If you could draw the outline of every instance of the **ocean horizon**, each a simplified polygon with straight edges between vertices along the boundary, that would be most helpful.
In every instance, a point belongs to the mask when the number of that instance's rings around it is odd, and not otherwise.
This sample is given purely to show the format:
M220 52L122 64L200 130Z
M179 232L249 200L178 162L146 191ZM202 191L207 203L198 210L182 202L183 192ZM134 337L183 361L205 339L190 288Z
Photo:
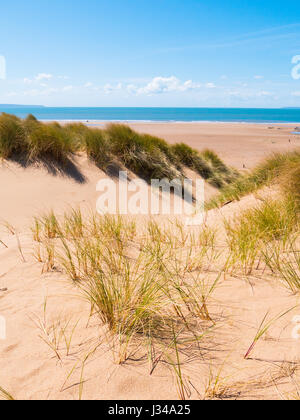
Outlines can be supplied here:
M266 108L154 108L132 107L128 108L122 107L57 107L0 105L0 112L4 112L12 114L24 119L28 114L32 114L40 120L47 121L82 121L86 122L99 121L138 122L217 122L240 123L289 123L296 124L300 123L300 108L278 108L274 109Z

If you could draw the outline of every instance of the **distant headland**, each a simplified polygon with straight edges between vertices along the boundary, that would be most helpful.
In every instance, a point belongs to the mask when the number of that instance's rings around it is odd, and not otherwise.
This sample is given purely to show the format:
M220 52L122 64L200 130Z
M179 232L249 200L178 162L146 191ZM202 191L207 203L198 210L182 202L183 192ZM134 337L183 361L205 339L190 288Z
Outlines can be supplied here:
M28 105L12 104L0 104L0 107L3 108L45 108L45 106L41 105Z

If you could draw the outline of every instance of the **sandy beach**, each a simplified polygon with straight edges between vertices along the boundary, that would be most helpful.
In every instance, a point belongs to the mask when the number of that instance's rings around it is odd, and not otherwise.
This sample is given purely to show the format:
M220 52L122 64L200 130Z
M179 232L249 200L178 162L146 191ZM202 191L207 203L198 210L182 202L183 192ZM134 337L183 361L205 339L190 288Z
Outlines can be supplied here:
M45 167L40 168L32 167L23 168L18 164L6 161L1 163L1 176L0 183L2 194L1 218L17 225L24 222L40 212L48 209L61 210L68 207L84 204L94 210L97 198L96 189L97 182L103 177L102 173L83 156L75 159L78 163L78 171L74 167L65 173L60 173ZM300 143L300 136L291 134L294 130L295 125L277 125L212 123L153 123L149 124L137 123L128 125L139 132L151 134L162 138L171 144L183 142L200 151L208 148L216 152L226 164L242 171L252 168L259 163L267 156L273 153L294 150ZM216 191L207 186L207 199ZM104 127L107 123L95 123L95 127Z
M300 136L291 134L296 126L287 124L258 124L236 123L181 123L175 124L169 123L163 124L155 123L153 124L131 124L132 127L139 131L159 136L165 139L170 143L183 142L198 150L202 150L206 148L210 148L220 155L228 165L232 165L239 170L243 169L243 165L249 169L256 165L265 157L269 154L275 152L284 152L292 149L296 147L300 144Z
M150 357L137 346L127 361L119 365L116 349L108 337L107 327L100 323L97 315L90 316L90 304L61 269L56 267L46 271L44 264L36 258L37 243L33 242L31 229L34 217L52 210L61 214L71 208L95 209L97 196L96 183L105 175L82 154L74 160L74 168L66 173L54 171L42 166L23 167L18 163L6 160L0 163L1 217L0 250L0 315L6 319L7 338L0 341L1 362L0 385L17 399L178 399L178 383L169 359L157 353ZM294 326L291 319L298 314L299 295L292 295L282 284L259 268L249 278L239 273L221 275L220 285L209 302L211 314L216 323L212 331L201 343L198 349L192 345L184 350L181 356L186 387L185 394L188 399L250 399L278 399L280 394L293 392L292 371L296 376L300 354L298 344L291 336ZM183 142L200 151L207 148L214 150L225 163L239 170L251 169L264 158L274 152L285 152L293 150L300 144L300 137L290 134L296 126L280 125L231 124L215 123L169 124L130 124L135 130L161 137L171 143ZM252 194L219 210L211 210L206 217L207 226L218 229L218 250L225 247L223 225L224 216L229 218L260 203L262 198L269 194L274 195L275 191L264 191L262 195ZM243 359L260 323L268 310L273 317L290 308L294 308L288 316L279 320L257 346L250 360ZM71 349L66 353L66 341L60 335L58 347L59 357L54 353L49 341L53 344L54 324L59 329L67 325L68 337L72 334ZM215 390L206 385L219 373L222 379ZM141 236L146 222L137 221L137 238ZM219 272L207 270L204 275L212 281ZM209 197L218 191L207 185ZM199 235L199 227L189 230ZM163 361L153 367L153 360Z
M11 0L1 2L0 49L0 401L98 401L100 416L111 419L124 416L135 419L200 416L202 401L300 400L300 1L235 1L113 0L76 0L70 5L62 1Z

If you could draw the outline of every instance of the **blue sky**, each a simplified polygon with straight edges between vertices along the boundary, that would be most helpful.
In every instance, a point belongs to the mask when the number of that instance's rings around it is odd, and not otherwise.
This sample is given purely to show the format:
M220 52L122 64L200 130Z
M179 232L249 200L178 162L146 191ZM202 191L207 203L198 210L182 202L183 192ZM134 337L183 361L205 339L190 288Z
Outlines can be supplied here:
M292 78L292 70L300 61L300 2L295 0L230 0L72 0L12 0L1 3L0 54L6 60L6 80L1 79L1 59L0 64L0 103L37 104L52 106L148 106L267 107L300 106L300 78L296 67Z

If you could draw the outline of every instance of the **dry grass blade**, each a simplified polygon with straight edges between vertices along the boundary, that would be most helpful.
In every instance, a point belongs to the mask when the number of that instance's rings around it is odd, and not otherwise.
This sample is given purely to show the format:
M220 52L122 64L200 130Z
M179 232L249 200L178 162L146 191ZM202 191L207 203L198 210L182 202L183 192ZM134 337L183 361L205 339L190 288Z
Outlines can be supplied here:
M0 238L0 244L2 244L7 250L8 248L8 247Z
M254 348L259 340L263 337L273 324L277 321L296 308L298 306L294 306L288 310L276 316L266 323L265 322L269 314L269 312L267 312L262 321L259 327L251 345L246 353L244 357L244 359L248 359Z
M15 400L10 393L9 393L1 387L0 388L0 400Z

